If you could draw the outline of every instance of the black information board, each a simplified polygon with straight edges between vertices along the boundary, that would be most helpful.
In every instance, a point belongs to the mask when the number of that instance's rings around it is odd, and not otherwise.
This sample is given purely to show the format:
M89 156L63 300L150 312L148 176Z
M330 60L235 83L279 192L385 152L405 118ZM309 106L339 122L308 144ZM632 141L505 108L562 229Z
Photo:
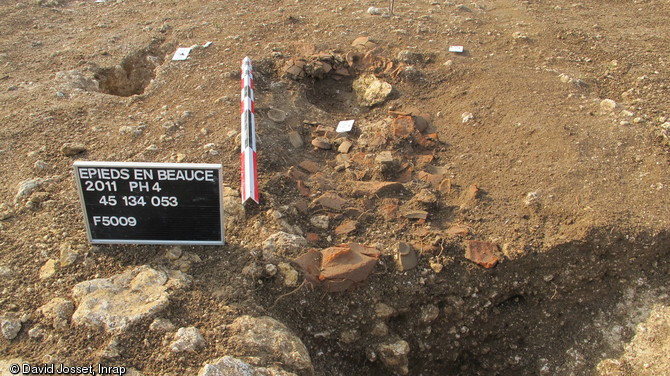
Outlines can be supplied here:
M221 164L147 163L123 162L96 162L76 161L73 167L85 217L89 241L94 244L185 244L224 245L224 228L221 185Z

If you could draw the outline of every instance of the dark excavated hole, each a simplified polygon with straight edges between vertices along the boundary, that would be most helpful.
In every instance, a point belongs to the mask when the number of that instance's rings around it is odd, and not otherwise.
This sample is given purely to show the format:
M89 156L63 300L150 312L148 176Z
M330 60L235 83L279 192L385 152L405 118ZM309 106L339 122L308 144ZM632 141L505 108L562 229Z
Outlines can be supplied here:
M252 61L253 67L253 71L255 90L258 91L265 91L269 90L270 84L277 78L276 74L276 70L274 66L274 60L267 58Z
M515 294L504 300L498 304L497 305L498 308L503 309L507 309L512 308L516 306L522 306L525 302L525 298L521 295Z
M414 81L422 75L415 67L370 51L365 54L357 50L339 54L322 52L313 54L308 54L304 57L286 60L279 70L278 75L301 83L303 92L307 101L317 108L331 115L348 117L359 114L390 100L397 99L399 94L389 82Z
M354 78L350 77L338 80L329 77L322 79L314 79L306 84L306 97L309 102L319 108L331 114L345 114L350 115L360 113L361 109L357 102L352 86Z
M151 81L155 76L155 69L164 62L165 56L169 47L162 45L162 41L158 40L154 40L148 47L135 52L125 57L121 64L111 67L101 68L96 71L94 77L99 83L99 91L107 94L125 97L142 94Z
M541 254L530 254L516 260L509 260L489 270L472 267L462 259L463 249L454 245L443 248L444 254L456 260L437 275L427 272L427 265L422 264L414 271L399 273L388 270L373 275L359 288L342 294L327 294L317 290L303 289L279 301L268 313L288 324L297 331L312 354L316 369L345 374L388 375L394 372L380 360L379 346L403 340L409 344L409 375L522 375L593 374L596 365L605 358L619 358L625 345L635 333L635 325L646 318L640 312L666 300L670 268L670 233L642 234L634 238L608 230L590 234L587 241L576 241L561 245ZM375 307L379 302L393 307L396 313L387 318L377 316ZM426 320L430 305L439 309L438 317ZM372 333L379 323L385 324L389 332ZM615 331L621 335L614 342L610 338ZM394 262L382 259L382 263Z

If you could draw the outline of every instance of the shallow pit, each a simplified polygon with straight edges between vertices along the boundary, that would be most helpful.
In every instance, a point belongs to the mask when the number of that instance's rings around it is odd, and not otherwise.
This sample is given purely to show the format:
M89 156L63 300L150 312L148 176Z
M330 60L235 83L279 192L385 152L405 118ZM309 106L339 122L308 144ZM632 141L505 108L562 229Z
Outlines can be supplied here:
M294 328L310 350L316 369L371 375L389 375L389 369L379 359L379 346L402 339L410 343L409 375L525 375L592 374L601 360L620 357L624 346L635 334L635 325L647 318L654 304L670 302L668 293L670 234L642 234L635 237L598 231L592 233L586 241L569 242L541 254L530 254L519 259L506 261L489 270L475 266L462 258L462 248L456 244L444 243L444 256L454 258L440 274L429 272L425 254L418 268L408 272L391 274L378 269L393 268L391 257L384 257L375 274L356 290L340 294L326 294L319 290L304 288L274 304L271 314ZM396 311L388 319L376 316L375 305L385 303ZM388 327L388 334L379 335L373 332L380 322ZM437 317L426 321L426 315L435 307L439 310Z
M305 94L308 101L317 107L333 115L346 114L349 116L361 112L361 108L357 102L355 93L352 87L353 78L346 78L339 81L329 77L322 79L312 79L305 83Z
M169 47L162 45L162 41L156 39L147 47L137 51L125 57L120 64L112 67L101 68L96 71L94 77L99 83L99 88L100 92L112 95L126 97L143 94L146 88L156 75L156 68L163 63Z

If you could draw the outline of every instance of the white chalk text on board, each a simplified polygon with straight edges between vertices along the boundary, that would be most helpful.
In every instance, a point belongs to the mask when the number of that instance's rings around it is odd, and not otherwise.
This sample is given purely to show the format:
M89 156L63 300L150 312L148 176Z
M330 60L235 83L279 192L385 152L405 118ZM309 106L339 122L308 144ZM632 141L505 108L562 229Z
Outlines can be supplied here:
M221 191L221 164L140 163L128 162L87 162L79 161L74 163L76 179L85 216L89 240L93 243L191 244L223 244L224 236Z

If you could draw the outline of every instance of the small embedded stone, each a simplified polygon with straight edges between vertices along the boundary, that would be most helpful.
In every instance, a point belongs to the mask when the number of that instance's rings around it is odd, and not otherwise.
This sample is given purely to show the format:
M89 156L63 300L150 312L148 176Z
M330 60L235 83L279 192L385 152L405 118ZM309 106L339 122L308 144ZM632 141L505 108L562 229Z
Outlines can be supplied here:
M359 333L357 331L352 329L353 330L347 330L343 332L340 336L340 341L346 344L351 344L357 341L360 337Z
M393 130L394 137L398 138L405 139L411 136L415 129L415 125L414 120L411 116L399 116L394 118L391 125Z
M412 64L423 63L427 60L423 53L414 52L409 50L401 50L397 55L397 60L404 63L408 64Z
M446 194L452 193L451 192L452 188L452 184L451 179L448 178L444 178L438 185L438 189L441 193Z
M392 192L396 192L400 191L403 187L402 183L394 182L366 181L357 181L353 183L353 193L355 196L372 195L377 195Z
M370 334L374 336L381 337L383 337L387 335L389 331L388 326L383 322L377 322L372 329Z
M325 138L322 137L318 137L313 139L311 143L314 147L325 150L329 150L332 148L332 144Z
M338 235L345 235L350 233L356 230L356 221L352 220L347 220L335 228L335 233Z
M306 171L313 174L322 170L322 168L320 164L316 162L309 160L304 160L298 164L298 168L299 167Z
M384 14L384 10L381 8L370 6L367 11L368 14L373 15L380 15Z
M526 33L519 31L517 31L512 34L512 38L516 40L523 40L525 41L529 39L529 38L526 34Z
M276 265L270 263L265 265L262 269L262 275L266 277L273 277L277 274L277 270L278 270ZM253 271L251 270L250 270L252 275L253 275ZM252 268L250 264L250 269Z
M64 143L60 149L61 153L65 156L72 157L77 155L86 151L87 149L85 145L80 143Z
M428 304L430 305L423 306L421 309L421 321L425 323L429 323L435 320L439 315L440 311L438 307L432 304Z
M444 268L444 265L440 262L432 258L429 262L429 264L431 268L434 272L439 274Z
M350 150L353 144L350 140L344 140L340 145L338 148L338 152L344 154L349 153Z
M423 114L414 114L413 116L415 128L420 132L423 132L427 130L430 124L429 118L427 115Z
M380 255L379 251L375 248L355 243L348 243L328 248L320 251L312 250L295 259L294 262L301 268L305 275L305 279L314 284L321 284L325 291L333 292L344 291L350 288L356 283L361 282L367 278L372 271Z
M67 328L69 320L74 312L75 305L72 301L62 298L57 297L52 299L46 304L38 308L38 312L56 329L62 330Z
M168 249L165 253L164 257L169 260L173 261L179 259L182 255L183 251L181 247L179 246L173 246Z
M352 42L352 46L358 48L373 48L377 46L377 44L368 37L364 36L360 36L362 37L358 37ZM370 8L374 8L376 7L372 7ZM380 8L375 8L378 9Z
M401 271L406 271L412 269L416 267L418 263L418 259L415 251L410 244L404 242L400 242L397 249L396 258L398 266Z
M465 251L465 258L466 258L488 269L493 268L498 263L499 259L498 255L499 249L497 245L490 242L474 240L467 240L465 243L466 250Z
M462 123L467 123L473 120L474 119L474 115L472 113L468 112L465 112L461 115L462 119Z
M298 282L299 276L298 272L292 267L287 263L283 262L276 265L283 278L284 285L287 287L293 287L297 286Z
M430 205L436 204L438 200L436 195L431 191L428 189L422 189L414 198L419 202L423 204Z
M382 204L379 208L379 210L385 220L389 221L390 220L396 219L398 216L398 204L393 202L387 202Z
M384 344L379 346L379 356L383 364L391 371L401 375L409 375L408 361L408 357L410 350L409 344L403 340L396 341L398 342Z
M39 272L39 277L41 280L48 279L54 276L55 275L58 268L58 261L53 259L49 259L40 269Z
M67 267L75 263L79 256L78 252L68 243L65 243L60 246L60 266L63 268Z
M393 89L391 84L380 80L372 74L366 74L361 76L353 82L352 86L359 102L362 106L371 107L383 103L390 95Z
M305 61L290 59L292 60L288 60L283 68L283 70L287 76L293 79L297 80L303 78L305 75L304 67Z
M163 333L173 331L176 327L170 320L162 318L157 318L149 325L149 330L155 332L159 332Z
M301 148L304 144L302 137L298 132L293 131L288 134L288 137L289 141L293 148Z
M324 194L315 200L314 203L333 210L341 211L344 206L348 201L344 199L337 194L333 192L329 192Z
M451 237L464 236L469 234L469 230L466 226L457 225L449 228L444 232L447 237Z
M175 353L180 352L189 352L193 353L205 347L205 341L200 332L197 328L193 327L188 327L186 328L182 327L175 333L173 342L170 345L170 350Z
M375 160L378 164L383 165L392 165L395 161L395 160L391 151L381 151L375 158Z
M479 197L479 193L480 191L476 184L472 184L468 187L467 194L467 198L473 200L478 198Z
M602 110L607 111L612 111L618 108L619 106L614 100L610 99L605 99L600 102L600 106Z
M325 215L316 215L310 218L310 223L316 227L322 229L328 229L329 227L329 216Z
M2 334L7 340L11 340L16 338L22 327L20 319L11 315L9 315L0 319L0 325Z
M402 213L402 216L409 219L423 219L423 220L427 219L428 213L427 211L421 210L407 210Z
M375 312L375 317L376 317L383 320L387 319L393 316L397 313L396 309L384 303L377 303L374 308Z
M271 108L267 113L268 118L274 122L279 123L281 123L285 121L287 116L286 112L283 111L278 109Z

